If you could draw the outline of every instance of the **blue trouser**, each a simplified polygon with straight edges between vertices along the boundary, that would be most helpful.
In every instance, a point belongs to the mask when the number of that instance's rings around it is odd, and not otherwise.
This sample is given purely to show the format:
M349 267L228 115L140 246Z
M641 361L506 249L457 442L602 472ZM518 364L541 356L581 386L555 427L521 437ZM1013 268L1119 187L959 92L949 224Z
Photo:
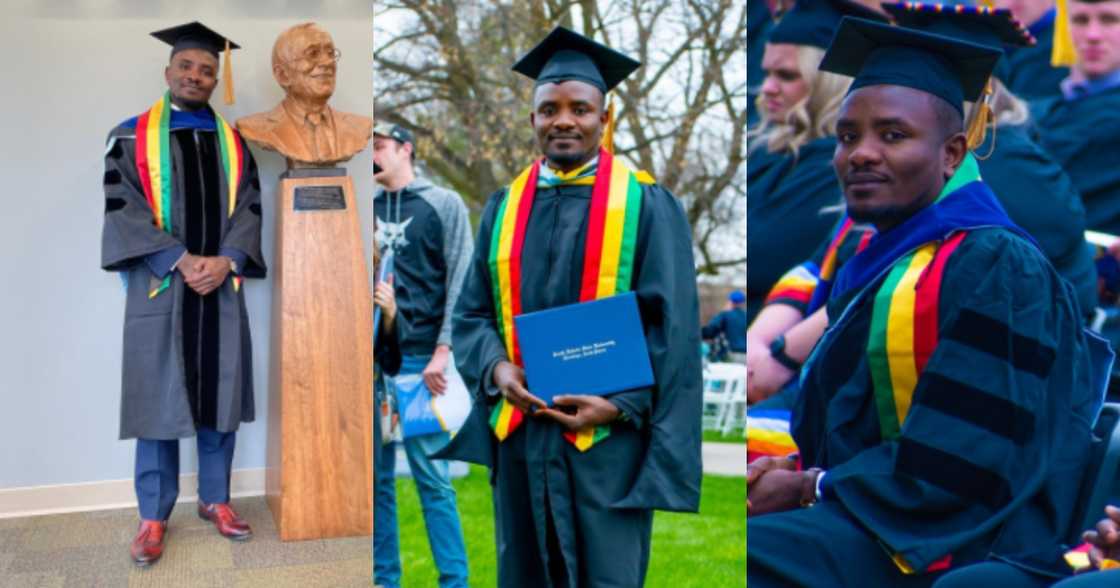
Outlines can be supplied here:
M137 439L134 484L139 504L139 511L142 519L164 521L168 519L179 494L179 439L165 440ZM228 502L231 472L236 432L221 433L214 430L200 428L197 432L197 441L199 461L198 484L199 499L207 504Z
M405 438L403 445L419 495L432 556L439 571L439 587L444 588L467 587L468 569L463 534L456 503L456 493L450 481L448 463L441 460L430 460L427 456L446 445L449 439L448 432ZM375 583L388 588L400 587L401 568L394 479L396 443L382 443L376 458L374 558ZM404 356L400 374L420 374L431 358L420 356Z

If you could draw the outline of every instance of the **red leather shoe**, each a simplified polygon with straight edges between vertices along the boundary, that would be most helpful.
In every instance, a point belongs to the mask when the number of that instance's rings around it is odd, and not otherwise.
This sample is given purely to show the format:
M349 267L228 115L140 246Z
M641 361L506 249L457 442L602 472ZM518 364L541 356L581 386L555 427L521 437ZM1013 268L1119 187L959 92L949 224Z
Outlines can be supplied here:
M141 520L138 531L131 544L130 553L134 563L140 567L146 567L158 561L162 554L166 536L166 522L151 520Z
M248 523L237 514L228 503L218 503L207 505L199 501L198 508L198 517L213 522L219 533L226 538L239 541L249 539L253 535Z

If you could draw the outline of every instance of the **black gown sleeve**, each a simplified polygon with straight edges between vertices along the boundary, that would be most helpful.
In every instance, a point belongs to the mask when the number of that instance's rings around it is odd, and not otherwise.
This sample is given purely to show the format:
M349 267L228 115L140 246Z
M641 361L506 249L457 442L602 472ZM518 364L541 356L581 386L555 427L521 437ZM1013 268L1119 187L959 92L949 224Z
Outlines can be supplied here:
M649 444L636 480L627 494L614 507L696 512L699 506L701 473L701 432L702 382L698 299L691 230L679 201L663 188L653 185L642 187L645 194L635 270L634 290L637 294L655 381L654 390L618 394L610 399L615 402L643 401L649 404Z
M101 245L101 268L107 271L124 271L134 264L144 261L149 255L173 248L183 249L183 244L170 234L163 231L155 224L152 209L145 196L139 179L134 154L135 144L131 130L118 127L108 136L103 180L105 208Z

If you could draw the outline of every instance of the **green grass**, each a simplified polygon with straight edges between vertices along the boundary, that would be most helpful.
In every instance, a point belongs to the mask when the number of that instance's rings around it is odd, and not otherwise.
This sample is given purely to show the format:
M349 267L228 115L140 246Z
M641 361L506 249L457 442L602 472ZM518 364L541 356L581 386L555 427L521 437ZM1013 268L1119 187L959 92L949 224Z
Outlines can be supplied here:
M646 585L650 587L745 586L746 547L745 488L743 477L707 476L703 477L700 515L656 512L654 519L651 560ZM496 566L491 495L486 470L473 465L470 474L454 482L467 545L471 586L491 587L496 585ZM438 573L431 558L415 486L409 478L397 481L398 512L404 587L426 587L437 586Z
M743 429L733 429L729 434L723 434L719 431L705 430L703 433L703 442L708 443L745 443L746 439L745 434Z

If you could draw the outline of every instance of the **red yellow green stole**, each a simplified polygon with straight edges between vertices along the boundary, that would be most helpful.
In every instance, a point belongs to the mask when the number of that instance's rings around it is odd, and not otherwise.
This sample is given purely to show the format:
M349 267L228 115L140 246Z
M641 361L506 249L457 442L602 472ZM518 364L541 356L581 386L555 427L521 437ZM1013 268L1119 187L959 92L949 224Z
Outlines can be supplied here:
M909 410L915 387L938 343L938 307L941 283L946 262L967 233L959 231L943 242L926 243L894 264L875 296L867 352L882 438L887 441L897 438Z
M641 206L641 183L651 183L645 174L634 172L607 151L601 148L593 184L580 293L580 302L608 297L631 289L638 223ZM495 307L499 311L498 326L510 360L518 366L523 366L513 318L521 313L521 254L538 182L541 160L537 160L515 179L497 213L491 237L489 264L492 278ZM491 412L490 424L500 442L520 426L524 417L521 411L502 398ZM609 435L610 425L565 432L565 438L582 452Z
M168 233L172 233L172 168L169 144L170 135L171 101L169 91L147 111L139 116L136 125L135 157L138 174L145 196L152 210L156 226ZM228 186L228 215L232 216L236 207L238 188L243 172L244 156L241 143L232 127L215 111L216 123L220 149L221 163ZM171 278L170 273L159 285L149 293L149 298L153 298L170 286ZM239 290L241 282L240 276L232 275L235 292Z

